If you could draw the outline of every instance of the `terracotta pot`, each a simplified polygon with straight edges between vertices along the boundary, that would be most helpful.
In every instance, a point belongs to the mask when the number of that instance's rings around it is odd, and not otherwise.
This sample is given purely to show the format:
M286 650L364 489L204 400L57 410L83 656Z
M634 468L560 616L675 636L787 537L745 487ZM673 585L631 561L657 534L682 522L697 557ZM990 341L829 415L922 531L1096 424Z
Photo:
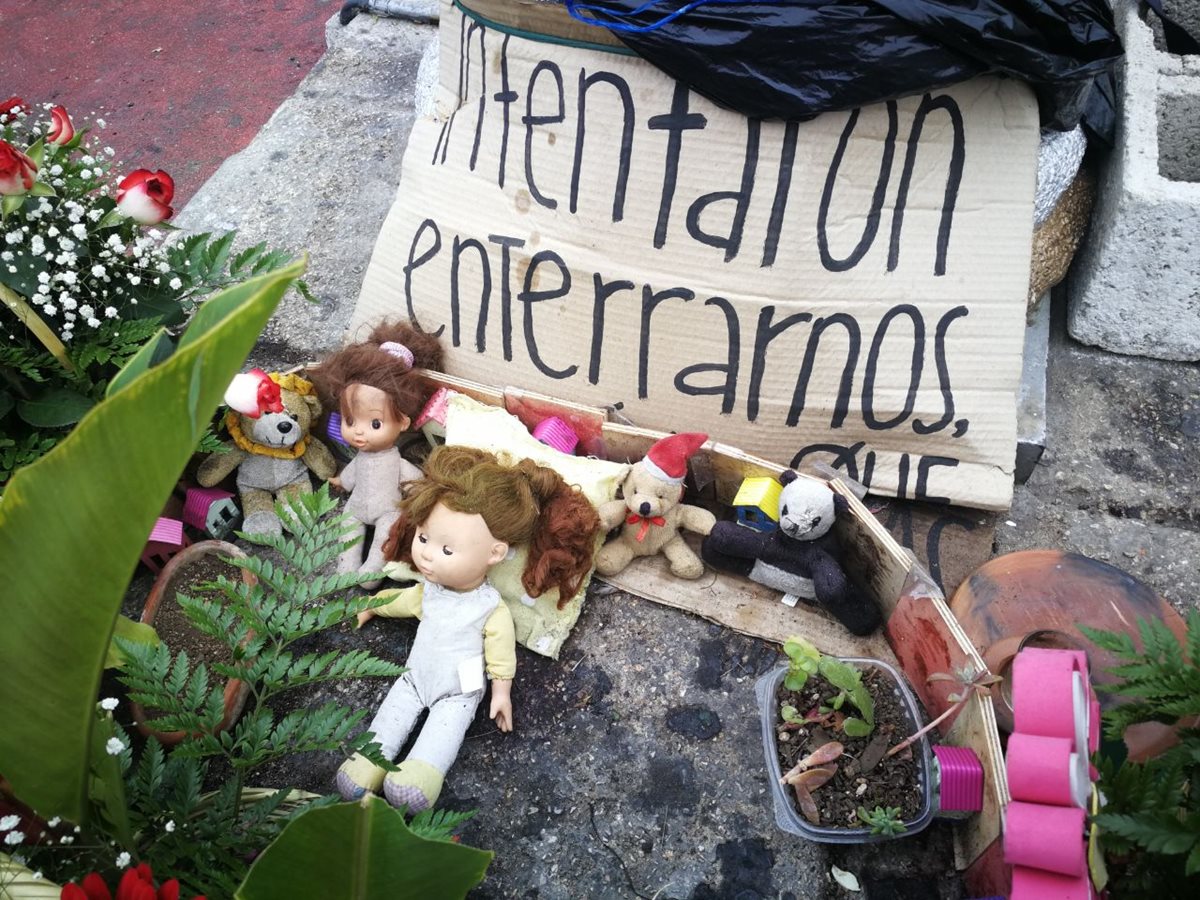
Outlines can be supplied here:
M196 542L183 549L170 559L159 574L147 598L140 621L152 625L163 602L175 602L176 587L189 565L207 556L221 556L245 558L246 554L233 544L218 540ZM225 731L234 724L241 713L250 690L250 683L237 679L228 679L224 691L224 715L216 732ZM132 713L137 727L144 736L157 738L165 747L175 746L188 734L184 731L161 732L153 728L142 706L131 702ZM257 583L257 577L242 568L241 573L243 581L251 587Z
M760 677L755 688L760 710L763 745L777 826L782 830L817 842L830 843L876 843L910 836L923 830L929 825L935 813L931 750L927 735L920 738L912 747L919 769L918 777L923 798L921 809L913 818L904 821L905 831L897 836L873 834L868 827L838 827L813 825L800 814L792 801L789 788L779 782L782 774L777 752L776 729L779 723L779 706L776 700L776 693L788 670L788 664L784 663ZM875 667L886 673L893 684L893 689L901 698L909 729L915 732L922 724L916 700L900 673L883 660L845 657L840 660L861 670Z

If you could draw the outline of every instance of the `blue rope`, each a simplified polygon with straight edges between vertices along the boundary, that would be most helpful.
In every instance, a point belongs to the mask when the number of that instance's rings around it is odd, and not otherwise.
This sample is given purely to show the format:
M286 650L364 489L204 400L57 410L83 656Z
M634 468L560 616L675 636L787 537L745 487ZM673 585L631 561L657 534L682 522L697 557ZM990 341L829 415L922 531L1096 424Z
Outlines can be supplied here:
M615 11L602 6L579 2L579 0L565 0L566 7L570 15L577 20L589 25L607 28L612 31L631 33L644 33L656 30L699 7L708 3L735 4L750 2L747 0L695 0L651 23L644 25L637 25L619 21L608 21L609 18L618 20L622 18L636 16L660 4L663 0L649 0L636 8L628 11Z

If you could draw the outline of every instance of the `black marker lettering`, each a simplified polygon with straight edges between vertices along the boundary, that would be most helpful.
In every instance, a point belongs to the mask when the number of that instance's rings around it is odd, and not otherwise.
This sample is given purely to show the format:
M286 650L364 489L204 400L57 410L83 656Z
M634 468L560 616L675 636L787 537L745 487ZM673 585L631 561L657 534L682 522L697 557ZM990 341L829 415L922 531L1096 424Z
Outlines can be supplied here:
M510 250L524 246L525 241L515 237L491 234L488 238L489 242L501 246L501 330L503 358L507 361L512 361L512 326L510 272L511 260Z
M735 258L740 248L746 214L753 188L758 157L761 126L760 120L748 119L747 124L747 141L740 189L735 191L710 192L696 199L689 208L686 219L688 233L698 242L725 250L724 261L728 262ZM731 200L735 205L728 235L715 235L703 231L700 219L704 210L714 203Z
M486 249L481 242L475 239L463 239L456 235L452 247L450 286L452 322L452 344L456 347L460 346L460 291L459 276L460 260L462 253L468 249L476 250L479 254L482 284L477 327L476 344L477 352L481 353L485 352L485 334L491 288L491 277L489 260Z
M684 288L671 288L654 293L652 286L647 284L642 287L641 336L639 351L638 398L643 399L648 398L648 384L649 352L651 340L651 320L654 309L662 303L670 299L680 299L686 302L694 298L694 292Z
M518 298L524 305L524 336L529 357L539 371L551 378L564 379L573 375L579 369L576 364L560 370L552 368L544 362L538 350L533 327L533 308L536 303L559 298L568 295L571 285L571 274L561 257L553 251L545 250L534 253L524 277L524 288ZM537 277L537 270L544 263L550 263L557 267L560 280L559 286L546 290L533 290L533 285Z
M440 325L436 331L430 332L420 325L414 310L413 296L412 273L418 268L433 258L440 252L441 246L440 232L434 220L428 217L418 226L410 246L407 264L403 267L404 279L404 289L408 315L413 324L418 330L425 331L436 337L444 332L445 325ZM414 258L422 235L428 229L432 230L434 240L430 248L422 252L419 257Z
M703 115L689 112L689 89L682 81L676 81L670 113L652 117L646 126L652 130L665 130L669 132L667 151L663 169L663 178L661 198L653 245L658 250L665 244L677 178L683 131L688 130L700 130L706 127L707 119Z
M601 82L609 84L616 89L623 106L622 135L612 211L612 219L614 223L622 220L627 182L630 170L635 116L632 95L626 82L617 75L607 72L599 72L589 77L585 76L585 70L581 68L579 78L578 113L575 152L570 191L570 212L577 212L579 188L585 139L586 95L589 88L594 84Z
M705 306L716 306L724 312L726 323L727 359L725 363L713 364L693 364L682 369L675 375L675 387L680 393L691 396L718 395L722 397L721 414L730 414L735 406L740 354L740 328L737 313L732 304L725 298L714 296L705 301ZM707 386L695 386L687 382L688 376L709 372L725 372L725 378L722 384Z
M910 304L900 304L890 309L881 319L873 340L868 356L862 392L862 409L864 422L871 430L886 430L897 426L905 421L913 411L922 373L924 355L925 331L923 319L918 308ZM891 322L900 315L907 315L913 323L914 331L909 383L903 408L896 416L885 421L877 420L874 411L874 390L881 349Z
M768 346L776 337L795 324L811 321L812 317L811 313L797 313L786 317L777 325L771 324L776 308L772 305L762 307L759 314L752 357L752 369L747 401L747 421L756 421L759 410L759 399L762 381L766 367Z
M622 280L605 283L600 273L593 273L594 292L593 309L593 325L588 377L588 381L594 385L598 383L600 370L604 331L606 304L608 298L619 291L633 290L635 286L632 281Z
M554 210L557 206L557 200L544 196L538 189L533 178L532 163L532 154L534 130L534 125L554 124L561 123L565 118L565 105L562 74L557 64L544 60L537 64L530 76L526 96L526 115L521 118L526 129L525 144L525 177L531 196L541 205ZM546 115L533 115L534 92L539 75L544 71L551 73L554 79L557 97L557 113Z

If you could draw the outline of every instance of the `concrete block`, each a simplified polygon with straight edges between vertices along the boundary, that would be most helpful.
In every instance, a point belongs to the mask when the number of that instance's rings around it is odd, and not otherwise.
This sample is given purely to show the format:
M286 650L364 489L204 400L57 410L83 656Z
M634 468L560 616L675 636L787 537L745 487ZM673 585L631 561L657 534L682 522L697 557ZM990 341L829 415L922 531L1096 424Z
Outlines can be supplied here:
M1200 58L1169 55L1154 28L1140 17L1135 1L1118 0L1114 13L1127 52L1119 73L1120 110L1116 145L1103 169L1090 235L1077 256L1069 280L1068 330L1075 339L1120 353L1180 361L1200 361L1200 207ZM1200 17L1200 0L1176 0L1165 7L1175 20L1193 25Z
M1027 324L1024 347L1022 375L1017 398L1018 438L1014 476L1016 484L1024 484L1029 478L1042 456L1047 442L1046 414L1047 398L1047 374L1051 312L1051 297L1048 291L1041 299L1031 320Z

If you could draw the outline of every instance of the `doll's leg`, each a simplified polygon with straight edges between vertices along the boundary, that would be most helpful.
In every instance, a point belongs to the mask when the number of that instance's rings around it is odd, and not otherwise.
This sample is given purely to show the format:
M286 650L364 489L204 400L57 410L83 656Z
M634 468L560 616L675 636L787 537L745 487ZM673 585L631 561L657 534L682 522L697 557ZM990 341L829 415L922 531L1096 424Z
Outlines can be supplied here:
M383 552L383 545L387 540L392 526L400 516L399 510L377 518L374 524L374 533L370 548L363 563L356 570L360 573L380 573L385 563ZM361 586L368 590L375 590L381 583L381 579L365 583Z
M483 695L481 690L464 695L452 695L437 702L430 709L429 715L409 755L396 771L388 774L384 782L384 795L388 802L395 807L407 806L410 812L418 812L433 805L439 796L446 773L458 755L463 739Z
M596 570L602 575L613 575L622 571L633 560L634 552L622 538L618 537L605 544L595 556Z
M410 679L403 675L393 685L368 729L375 734L375 739L381 746L382 755L389 759L394 758L405 741L424 705ZM378 792L383 782L386 771L358 753L341 765L335 778L335 784L342 797L347 800L355 800L367 792Z
M689 579L697 579L703 574L704 568L701 561L687 544L682 535L678 534L664 545L661 551L670 563L671 572L678 577Z
M274 510L274 499L269 491L251 488L247 488L240 491L244 519L243 530L247 533L261 533L277 535L282 534L282 525Z
M354 517L348 515L345 526L347 531L343 539L347 541L357 538L359 542L343 551L338 558L337 572L340 574L358 572L363 553L362 540L366 532L366 524ZM364 585L368 590L378 586L378 581L372 586Z

